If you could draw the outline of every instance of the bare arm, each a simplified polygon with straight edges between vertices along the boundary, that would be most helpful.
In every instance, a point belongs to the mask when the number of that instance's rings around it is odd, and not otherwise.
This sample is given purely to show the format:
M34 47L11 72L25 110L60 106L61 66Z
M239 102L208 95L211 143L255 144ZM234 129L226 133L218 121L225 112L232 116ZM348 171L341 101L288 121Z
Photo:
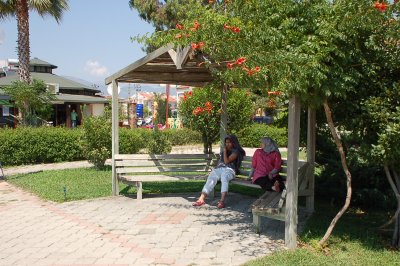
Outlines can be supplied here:
M231 163L232 162L237 159L238 155L238 153L233 153L229 156L228 157L228 152L226 148L225 146L223 154L224 158L224 163L227 164Z

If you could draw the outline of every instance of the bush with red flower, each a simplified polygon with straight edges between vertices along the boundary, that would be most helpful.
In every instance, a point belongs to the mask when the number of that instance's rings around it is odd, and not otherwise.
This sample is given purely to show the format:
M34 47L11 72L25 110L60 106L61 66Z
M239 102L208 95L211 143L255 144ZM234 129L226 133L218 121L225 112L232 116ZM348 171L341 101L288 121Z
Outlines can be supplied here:
M221 89L219 88L205 87L207 88L197 88L193 89L193 92L188 92L184 94L184 100L179 102L179 115L183 122L184 126L192 129L201 132L202 136L205 153L212 153L212 144L219 140L219 132L221 116ZM231 89L228 93L228 101L227 110L229 115L228 128L229 132L234 133L245 127L250 123L253 110L253 103L246 93L246 91L241 89Z

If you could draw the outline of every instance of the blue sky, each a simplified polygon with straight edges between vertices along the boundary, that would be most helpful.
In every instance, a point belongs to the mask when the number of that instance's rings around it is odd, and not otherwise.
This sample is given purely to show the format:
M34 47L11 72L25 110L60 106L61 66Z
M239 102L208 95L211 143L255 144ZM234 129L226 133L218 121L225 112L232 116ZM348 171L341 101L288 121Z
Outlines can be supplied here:
M31 11L30 16L30 36L31 58L37 57L59 67L53 72L58 75L75 77L100 85L104 85L104 78L114 73L145 55L140 44L131 42L130 37L154 31L153 26L140 19L136 10L129 9L128 0L98 0L94 1L86 0L69 0L69 11L65 12L60 24L50 17L43 18ZM15 17L0 22L0 60L12 58L17 60L17 27Z

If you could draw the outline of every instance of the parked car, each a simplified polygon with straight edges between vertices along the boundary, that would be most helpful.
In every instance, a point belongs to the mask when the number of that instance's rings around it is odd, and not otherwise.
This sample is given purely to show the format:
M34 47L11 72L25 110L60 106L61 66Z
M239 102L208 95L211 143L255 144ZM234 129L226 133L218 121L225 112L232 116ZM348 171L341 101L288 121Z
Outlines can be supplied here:
M149 117L145 118L144 123L145 121L145 125L151 125L152 123L152 117Z
M272 124L274 120L275 119L271 116L261 116L257 117L257 116L253 118L253 120L255 123L266 124Z

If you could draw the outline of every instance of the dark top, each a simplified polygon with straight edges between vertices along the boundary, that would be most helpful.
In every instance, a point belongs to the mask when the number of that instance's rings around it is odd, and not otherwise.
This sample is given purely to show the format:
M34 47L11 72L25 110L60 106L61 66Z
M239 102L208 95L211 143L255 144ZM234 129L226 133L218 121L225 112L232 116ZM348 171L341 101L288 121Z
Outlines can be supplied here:
M231 168L236 174L237 164L237 159L227 164L224 163L223 151L222 153L221 151L219 162L216 168L225 167ZM231 155L240 152L235 148L230 151L227 152L227 156L229 157Z

